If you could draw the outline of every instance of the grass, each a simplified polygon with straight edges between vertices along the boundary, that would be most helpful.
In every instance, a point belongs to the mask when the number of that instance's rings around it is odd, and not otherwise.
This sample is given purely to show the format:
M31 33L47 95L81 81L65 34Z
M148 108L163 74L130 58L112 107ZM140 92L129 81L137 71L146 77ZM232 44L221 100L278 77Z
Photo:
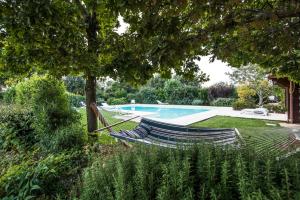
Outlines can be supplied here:
M281 147L282 143L287 142L289 137L290 129L284 128L279 126L278 122L265 120L239 118L231 117L217 116L202 122L198 122L192 125L194 127L201 127L224 128L237 128L244 139L245 143L256 151L260 152L265 151L263 152L279 153L283 150ZM272 124L275 126L270 126L266 124Z
M242 136L247 146L248 146L259 152L265 152L280 153L283 148L281 148L282 143L287 142L288 140L290 129L285 128L281 127L277 121L272 121L256 119L250 119L230 117L218 116L209 119L205 121L195 123L190 126L197 127L226 128L237 128ZM100 133L98 138L99 144L106 144L111 145L116 144L115 139L109 135L108 131L105 130ZM115 130L113 131L127 130L131 130L138 126L136 122L129 121L112 128ZM122 121L121 119L117 119L112 116L117 115L117 113L105 111L100 111L109 124L111 124ZM82 116L81 123L86 129L86 112L84 108L80 108L79 111ZM99 128L103 127L103 125L99 124ZM267 125L272 124L273 126Z
M215 117L214 117L204 121L198 122L192 125L193 126L197 126L197 127L201 126L205 127L222 128L236 128L255 127L271 127L267 125L267 123L274 124L278 127L279 125L277 121L272 121L256 119L250 119L233 117L217 116Z
M102 131L101 131L98 138L100 144L115 144L116 142L116 140L112 137L110 136L108 131L106 130ZM124 120L121 119L117 119L113 117L116 115L118 115L118 113L101 110L101 113L110 125ZM117 132L121 130L130 130L134 129L137 125L137 123L132 121L129 121L114 127L113 126L113 130ZM77 111L79 111L82 117L81 118L81 123L82 125L86 130L87 124L86 112L85 108L81 108ZM99 123L98 126L100 128L104 127L103 125Z

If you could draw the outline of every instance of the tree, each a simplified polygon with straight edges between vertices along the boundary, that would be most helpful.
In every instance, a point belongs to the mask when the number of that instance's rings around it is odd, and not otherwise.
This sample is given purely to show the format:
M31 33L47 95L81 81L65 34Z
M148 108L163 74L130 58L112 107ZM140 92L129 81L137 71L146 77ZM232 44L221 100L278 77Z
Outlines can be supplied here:
M254 96L256 95L256 91L248 85L243 84L245 85L241 85L237 87L237 89L238 97L239 97L241 101L246 102L253 102L254 100Z
M231 79L231 80L237 84L247 85L254 91L255 91L259 99L259 106L263 106L264 102L272 92L272 86L269 82L266 77L266 72L257 65L246 65L248 66L243 66L237 69L230 73L227 73Z
M84 95L85 84L85 80L81 77L69 76L67 76L63 78L64 83L66 87L66 88L68 91L73 93L76 94Z
M151 38L141 37L133 30L123 34L116 33L119 23L118 18L120 14L127 16L140 13L140 2L130 2L126 3L121 1L61 0L52 1L48 0L39 1L31 0L17 1L5 0L0 2L0 70L8 75L17 74L49 73L58 77L70 74L84 74L86 81L85 91L87 108L88 130L93 132L97 127L97 119L89 105L96 101L96 78L109 76L115 79L120 78L129 82L144 84L151 77L154 72L158 72L166 77L171 76L172 68L177 72L189 78L193 77L198 68L193 60L195 56L185 55L171 59L167 57L159 58L148 51L158 44ZM141 25L139 21L130 20L130 31Z
M259 100L259 106L263 106L263 105L268 98L271 94L273 89L272 90L272 85L270 84L268 80L263 80L259 82L256 89L255 89L257 96L258 94Z
M199 55L213 55L211 59L212 61L216 58L229 63L232 66L239 67L251 63L255 63L275 74L279 76L286 76L295 81L300 82L299 66L300 62L299 38L300 34L300 10L298 1L291 1L277 0L273 1L265 0L241 1L231 0L226 1L212 0L204 0L200 2L195 0L175 1L157 1L148 0L144 1L128 1L127 4L120 0L116 6L138 8L138 12L124 12L125 21L129 23L136 22L136 25L130 27L131 31L136 33L141 38L148 37L153 45L148 47L154 62L168 63L171 66L178 61L176 58L181 58L192 59Z
M234 85L223 82L218 82L220 83L216 83L207 88L208 96L211 101L216 99L219 98L231 98L235 97L235 87Z

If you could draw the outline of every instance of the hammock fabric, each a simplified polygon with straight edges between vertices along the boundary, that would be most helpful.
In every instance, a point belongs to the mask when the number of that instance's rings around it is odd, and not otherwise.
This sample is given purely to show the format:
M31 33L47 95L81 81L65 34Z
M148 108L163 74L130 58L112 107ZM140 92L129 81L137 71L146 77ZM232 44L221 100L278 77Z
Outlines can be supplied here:
M208 142L220 145L238 144L238 139L241 138L237 129L221 128L194 128L178 125L176 125L160 122L145 118L142 118L138 126L133 130L123 130L119 132L116 132L112 130L113 125L109 125L108 123L99 111L96 105L92 103L91 107L95 114L99 119L99 120L105 127L95 131L98 131L108 129L111 136L120 139L124 141L135 142L140 142L146 144L162 146L169 147L173 147L191 145L195 143L202 142ZM125 122L129 120L125 120L122 122L116 123L116 125Z
M221 145L238 144L238 132L236 129L220 128L194 128L183 126L170 124L156 121L144 118L142 118L140 123L134 130L126 131L126 130L118 132L110 132L110 135L119 139L128 141L133 142L139 142L147 144L156 145L160 146L173 147L185 145L191 145L198 142L208 142Z

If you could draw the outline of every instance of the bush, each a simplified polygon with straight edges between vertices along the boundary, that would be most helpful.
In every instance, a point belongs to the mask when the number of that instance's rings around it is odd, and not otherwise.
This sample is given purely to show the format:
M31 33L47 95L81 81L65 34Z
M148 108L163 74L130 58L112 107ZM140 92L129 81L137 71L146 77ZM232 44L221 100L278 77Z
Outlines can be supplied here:
M29 196L31 196L32 192L34 192L34 188L38 188L35 181L32 180L32 175L30 174L29 176L29 173L32 169L30 163L30 161L25 161L18 164L16 164L9 167L6 171L0 178L0 198L13 199L18 199L15 197L19 197L19 199L24 199Z
M68 92L81 95L84 95L85 91L85 81L83 77L67 76L63 78L63 80L64 84Z
M66 150L76 149L80 149L84 146L85 140L84 135L85 137L85 133L81 126L77 124L73 124L65 127L62 127L55 131L54 136L51 136L51 144L49 144L49 149L53 152L60 152Z
M103 102L104 104L105 102L105 100L103 98L99 97L96 98L97 105L101 106Z
M198 97L198 98L202 100L204 105L208 105L209 104L209 100L208 89L206 88L201 88L200 90L199 88Z
M223 82L219 82L221 83L217 83L209 87L208 86L208 91L209 99L212 100L218 98L234 98L236 94L235 88L234 85L230 85Z
M237 149L205 145L199 145L189 149L173 149L141 147L120 154L104 161L100 159L85 171L81 195L81 199L87 200L92 199L166 199L164 200L173 199L298 199L300 188L299 181L299 171L300 161L299 156L289 157L279 161L271 155L256 155L253 150L241 148Z
M83 96L71 93L66 93L68 94L68 98L70 103L72 107L81 107L80 101L81 102L85 102L85 97Z
M127 98L129 101L134 100L135 100L137 95L133 93L129 93L128 95L127 93Z
M284 113L288 110L281 104L267 104L263 106L269 110L269 112L280 113Z
M138 94L138 96L137 101L145 104L156 104L158 99L159 100L160 100L158 96L157 95L157 90L153 88L143 87L145 88L142 88Z
M127 99L123 97L124 98L112 98L108 99L108 104L111 105L117 105L124 104L128 103L128 100Z
M65 126L79 120L78 119L78 114L76 114L76 111L72 110L67 96L65 88L62 82L52 77L48 76L34 76L29 79L16 85L16 103L25 106L31 107L33 110L37 120L35 124L35 128L40 130L40 132L45 133L49 131L54 130L61 126Z
M232 107L233 103L234 103L235 99L231 98L218 98L212 102L211 105L212 106L219 106L228 107Z
M253 88L248 85L244 84L245 85L239 85L237 88L237 90L238 96L240 100L245 102L250 101L255 101L256 92Z
M12 88L8 88L4 93L3 91L3 102L8 103L6 104L11 104L15 102L16 91L15 87L10 87Z
M240 100L235 101L232 106L234 110L240 110L248 108L255 108L256 106L254 102L252 101L245 101L238 99Z
M187 86L182 84L179 80L171 79L172 80L168 80L165 84L164 90L165 92L166 101L171 104L179 104L188 105L192 104L193 100L197 98L199 90L198 87L192 86Z
M27 147L31 147L36 141L35 134L34 136L33 122L34 122L32 110L24 107L13 105L7 105L5 106L0 106L0 149L10 150L11 149L17 150L21 150Z
M192 101L192 105L204 105L204 101L201 99L196 99Z
M6 172L0 179L0 198L13 199L38 199L39 195L41 199L49 199L44 196L54 197L59 194L66 195L76 180L74 177L77 177L82 167L85 166L86 158L81 151L74 151L76 152L68 153L66 152L58 154L51 154L44 158L38 161L32 160L27 161L11 166Z
M4 97L2 96L4 96L4 92L0 91L0 102L2 102Z

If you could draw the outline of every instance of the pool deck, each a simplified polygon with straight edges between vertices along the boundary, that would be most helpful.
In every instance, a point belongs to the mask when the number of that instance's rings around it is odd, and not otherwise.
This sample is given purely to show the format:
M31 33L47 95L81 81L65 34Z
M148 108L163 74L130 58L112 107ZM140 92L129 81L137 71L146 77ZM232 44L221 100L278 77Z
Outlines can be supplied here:
M240 111L233 110L231 107L224 107L202 106L180 105L167 105L147 104L136 104L133 105L139 106L147 106L151 107L156 106L168 108L168 107L177 108L182 108L209 109L209 111L198 113L172 119L164 119L147 117L155 120L164 122L172 124L183 125L188 125L201 121L203 121L216 116L222 116L237 117L244 118L259 119L277 121L287 121L287 115L285 114L271 113L267 116L260 115L256 114L249 114L243 113ZM131 111L126 111L130 116L137 115L142 117L146 117L154 113L145 112ZM142 118L138 118L134 120L138 122ZM130 106L134 104L129 104L128 104L128 106Z

